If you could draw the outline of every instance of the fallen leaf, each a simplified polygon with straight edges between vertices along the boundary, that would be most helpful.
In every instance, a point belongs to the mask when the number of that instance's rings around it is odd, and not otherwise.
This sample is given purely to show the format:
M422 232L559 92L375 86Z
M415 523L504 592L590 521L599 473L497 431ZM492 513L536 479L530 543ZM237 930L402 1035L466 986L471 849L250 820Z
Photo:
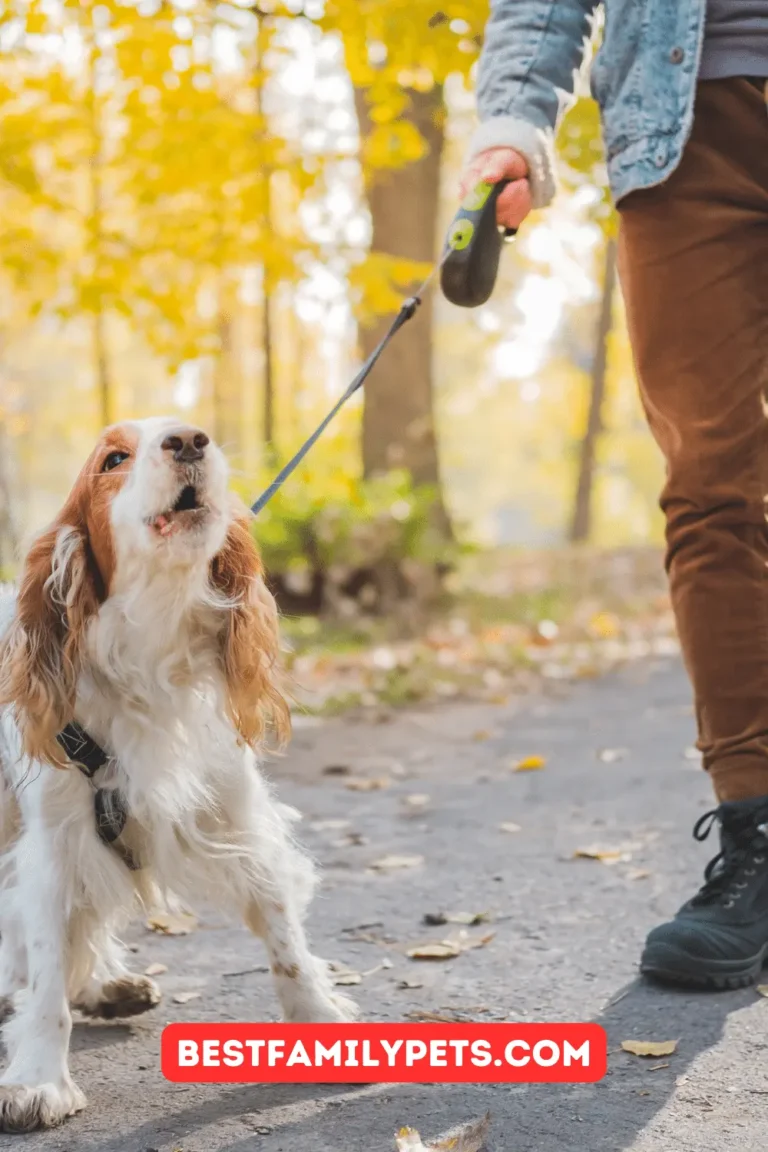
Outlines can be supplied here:
M197 917L191 913L183 912L179 913L155 913L146 920L146 927L151 931L170 936L179 936L189 934L197 928L198 924Z
M626 758L629 752L628 748L607 748L601 750L598 754L599 760L604 763L614 763Z
M168 967L161 963L152 963L145 969L144 974L151 977L161 975L168 971Z
M768 985L762 984L756 987L757 993L763 997L768 998Z
M476 730L472 735L472 739L477 742L484 742L492 738L493 734L490 730L484 729Z
M366 838L359 832L349 832L343 838L332 841L332 846L337 847L341 847L364 846L367 842Z
M201 992L197 991L189 991L187 992L180 992L173 995L172 999L174 1003L181 1005L185 1004L193 1000L201 997Z
M429 804L431 797L427 794L410 794L402 798L402 803L408 807L414 809L420 809Z
M499 830L508 833L516 833L521 831L521 826L513 822L504 822L499 825Z
M387 777L372 778L362 777L358 778L352 777L345 781L345 788L353 791L364 792L383 790L387 789L391 785L391 780Z
M645 879L651 876L650 870L644 869L630 869L627 874L627 878L634 881Z
M452 1129L447 1133L425 1144L417 1130L410 1128L401 1128L395 1137L396 1152L481 1152L485 1145L490 1123L490 1112L483 1117Z
M574 860L581 858L595 860L610 864L629 859L629 855L617 849L601 849L597 847L588 847L590 848L577 849L573 855Z
M533 755L521 759L515 762L512 766L512 770L516 772L524 772L540 770L544 768L546 764L546 758L539 755Z
M466 951L479 948L484 947L495 938L495 932L493 932L481 937L471 937L466 933L462 933L462 939L459 941L462 951Z
M362 974L353 970L335 972L332 977L333 984L339 986L348 986L357 985L362 982Z
M673 1054L676 1051L679 1040L660 1042L627 1040L621 1042L621 1048L628 1053L641 1057L661 1057Z
M350 821L346 819L324 819L315 821L309 826L316 831L330 831L343 829L349 825Z
M454 958L464 952L486 946L495 936L493 932L481 937L472 937L463 929L457 938L421 944L407 951L406 955L413 959L442 960Z
M450 912L426 913L423 917L423 924L430 926L438 926L449 923L453 923L471 926L487 921L490 915L488 912L470 913L472 912L456 911L458 912Z
M339 776L347 776L351 774L351 767L345 764L331 764L322 768L322 775Z
M370 868L379 871L388 871L413 868L423 864L424 860L423 856L388 855L371 863Z
M411 949L406 953L409 958L417 960L444 960L454 958L461 954L462 948L455 942L435 942L419 945Z

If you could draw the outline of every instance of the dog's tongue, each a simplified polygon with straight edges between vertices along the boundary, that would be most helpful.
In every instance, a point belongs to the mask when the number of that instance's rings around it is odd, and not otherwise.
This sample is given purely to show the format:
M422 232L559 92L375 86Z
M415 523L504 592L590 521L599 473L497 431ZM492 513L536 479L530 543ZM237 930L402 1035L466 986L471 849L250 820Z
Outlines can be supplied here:
M167 535L173 529L173 524L165 514L159 514L154 521L154 526L157 528L161 535Z

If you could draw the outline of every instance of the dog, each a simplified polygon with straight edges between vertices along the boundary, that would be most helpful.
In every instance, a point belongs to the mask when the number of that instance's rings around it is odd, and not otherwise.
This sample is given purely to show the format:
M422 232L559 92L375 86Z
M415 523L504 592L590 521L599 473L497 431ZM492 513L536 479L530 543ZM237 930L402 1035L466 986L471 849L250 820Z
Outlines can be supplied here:
M137 909L204 900L233 910L266 946L284 1020L329 1023L354 1017L354 1004L335 993L326 967L309 950L302 923L315 886L315 866L292 837L297 813L277 800L258 766L267 735L286 740L291 716L280 682L278 616L251 533L248 511L229 493L226 458L203 430L166 417L114 425L103 433L54 523L34 541L25 559L18 590L0 598L0 993L10 1010L2 1031L10 1063L0 1081L0 1131L19 1132L56 1125L85 1106L85 1097L70 1075L68 1060L73 1008L94 1017L127 1017L154 1007L161 995L153 980L127 970L117 934Z

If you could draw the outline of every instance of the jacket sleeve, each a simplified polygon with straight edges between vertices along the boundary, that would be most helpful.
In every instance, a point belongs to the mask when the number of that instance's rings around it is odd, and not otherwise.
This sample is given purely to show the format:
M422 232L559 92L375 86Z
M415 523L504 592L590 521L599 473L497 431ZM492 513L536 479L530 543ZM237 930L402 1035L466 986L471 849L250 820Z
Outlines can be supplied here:
M592 16L599 0L491 0L491 12L479 65L477 96L480 123L471 140L468 159L492 147L512 147L527 159L534 207L543 207L551 201L555 192L554 161L554 135L559 117L573 95L577 76L583 62L591 34Z

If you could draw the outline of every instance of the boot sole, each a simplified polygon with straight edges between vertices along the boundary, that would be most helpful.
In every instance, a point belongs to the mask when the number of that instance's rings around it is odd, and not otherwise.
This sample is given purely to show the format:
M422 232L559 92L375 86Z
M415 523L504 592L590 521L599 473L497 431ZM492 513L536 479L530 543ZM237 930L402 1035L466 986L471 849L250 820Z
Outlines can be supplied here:
M657 944L643 952L640 963L640 973L658 982L700 989L710 989L719 991L732 990L749 986L757 981L768 956L768 943L757 955L742 961L722 961L708 960L693 956L669 945Z

